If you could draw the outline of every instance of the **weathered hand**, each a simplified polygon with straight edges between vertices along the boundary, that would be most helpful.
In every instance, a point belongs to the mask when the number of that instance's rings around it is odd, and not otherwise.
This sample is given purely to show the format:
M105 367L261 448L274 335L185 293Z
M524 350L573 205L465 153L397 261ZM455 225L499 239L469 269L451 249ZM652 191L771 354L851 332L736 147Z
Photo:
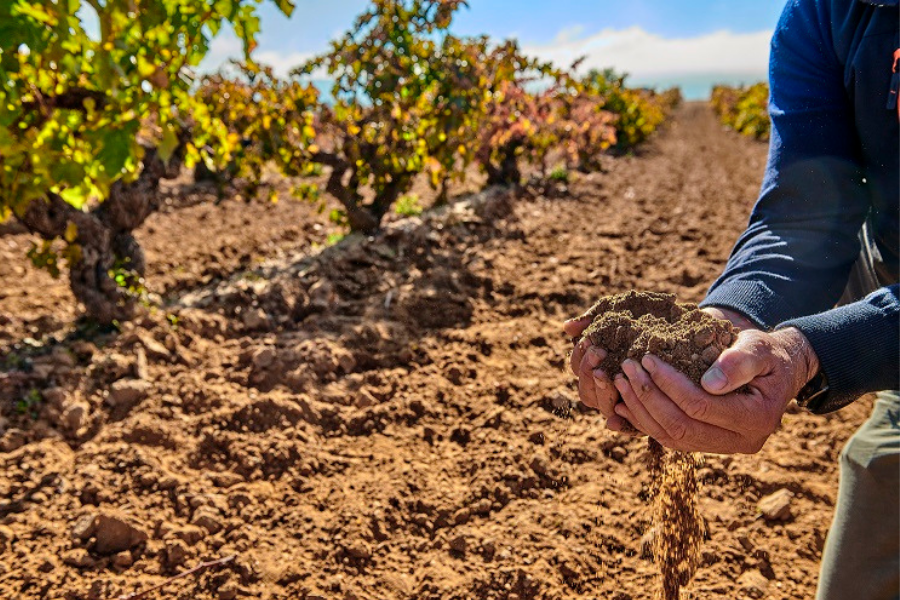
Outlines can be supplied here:
M734 346L725 350L703 377L701 390L684 375L654 356L646 355L640 363L628 359L623 365L624 374L616 377L615 385L624 402L615 406L615 412L646 434L652 436L665 446L678 450L720 453L756 453L778 426L787 404L818 370L818 360L806 337L794 327L769 333L747 329L740 333ZM734 392L744 384L749 390L745 393Z
M629 433L633 433L634 429L624 418L615 413L614 407L620 400L619 393L607 375L598 366L606 356L606 350L593 345L586 339L576 344L570 358L570 366L573 372L578 378L578 391L582 403L601 412L607 419L607 427L612 430ZM569 337L578 338L591 322L591 318L569 319L564 324L564 331Z

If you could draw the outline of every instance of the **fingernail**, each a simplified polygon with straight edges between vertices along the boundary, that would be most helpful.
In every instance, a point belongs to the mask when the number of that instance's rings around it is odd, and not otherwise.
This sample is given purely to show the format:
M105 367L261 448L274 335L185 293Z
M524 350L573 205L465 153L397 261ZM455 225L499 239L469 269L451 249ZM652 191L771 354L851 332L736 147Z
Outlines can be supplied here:
M727 379L723 371L718 367L712 367L703 375L702 382L707 389L716 390L722 389L728 384Z
M651 373L655 372L658 366L655 358L648 354L643 357L641 362L644 367L647 371Z
M614 410L616 414L624 418L627 418L627 412L628 414L627 408L624 404L620 402L614 406Z
M606 379L598 375L596 371L594 373L594 381L595 387L605 391L609 387Z
M636 373L636 365L630 358L622 363L622 369L628 377L634 377Z

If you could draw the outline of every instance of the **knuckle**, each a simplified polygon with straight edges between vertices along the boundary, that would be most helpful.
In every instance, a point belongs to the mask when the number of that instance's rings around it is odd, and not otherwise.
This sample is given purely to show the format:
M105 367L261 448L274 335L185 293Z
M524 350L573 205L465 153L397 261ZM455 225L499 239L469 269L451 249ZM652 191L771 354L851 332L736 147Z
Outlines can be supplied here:
M688 398L684 405L684 412L693 419L700 421L706 421L710 410L710 404L707 399L695 396Z

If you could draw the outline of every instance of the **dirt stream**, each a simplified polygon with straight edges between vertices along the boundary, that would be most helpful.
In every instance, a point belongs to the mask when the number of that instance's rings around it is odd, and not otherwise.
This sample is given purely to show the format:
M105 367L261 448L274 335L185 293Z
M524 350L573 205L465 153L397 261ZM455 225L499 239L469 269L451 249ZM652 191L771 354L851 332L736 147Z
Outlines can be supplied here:
M85 336L70 327L77 310L64 286L25 266L26 235L0 236L0 598L108 599L146 589L204 561L236 556L235 560L174 582L145 598L197 600L264 599L650 599L654 590L646 441L606 432L602 416L578 406L560 323L588 308L600 296L636 289L675 293L682 301L697 301L720 270L749 213L765 163L766 147L720 129L707 105L688 103L638 156L604 160L605 172L579 176L553 194L516 196L494 191L419 219L398 220L375 238L353 238L317 254L310 248L327 234L320 216L302 204L185 204L155 216L137 235L148 250L149 286L170 304L113 335ZM838 452L870 407L865 399L834 415L816 418L793 407L758 456L701 456L699 497L705 532L698 571L681 598L811 598L836 491ZM762 515L758 501L780 489L784 503L776 514ZM26 403L30 390L41 391L42 400Z

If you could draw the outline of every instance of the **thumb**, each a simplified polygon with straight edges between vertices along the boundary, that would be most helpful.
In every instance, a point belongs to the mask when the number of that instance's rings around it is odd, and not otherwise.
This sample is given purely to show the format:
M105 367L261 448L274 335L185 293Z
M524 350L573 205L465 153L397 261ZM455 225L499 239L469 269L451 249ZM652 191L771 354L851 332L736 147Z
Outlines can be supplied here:
M580 317L566 320L563 327L565 333L570 337L575 337L580 336L583 331L589 326L592 321L592 317Z
M750 382L766 371L766 363L760 351L760 347L753 332L747 331L739 335L735 345L724 350L702 377L701 384L706 391L712 394L720 395L729 393Z

